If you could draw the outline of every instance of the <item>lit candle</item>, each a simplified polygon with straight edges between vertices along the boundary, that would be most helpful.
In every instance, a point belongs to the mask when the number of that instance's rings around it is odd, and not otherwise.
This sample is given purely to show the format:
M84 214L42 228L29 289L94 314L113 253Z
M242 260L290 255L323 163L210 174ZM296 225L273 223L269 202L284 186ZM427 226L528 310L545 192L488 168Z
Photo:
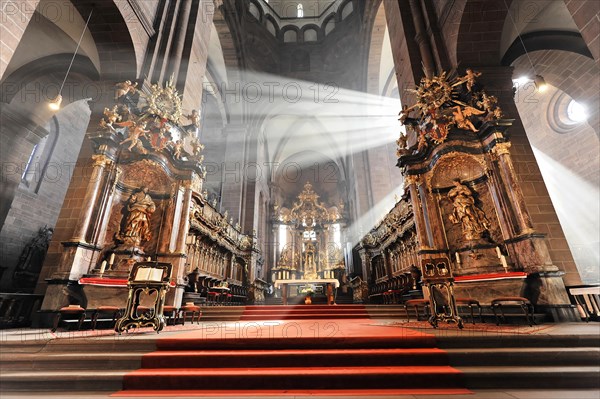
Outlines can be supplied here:
M107 265L107 261L105 259L103 262L102 260L100 271L100 275L102 275L105 271Z
M109 265L113 265L115 258L115 253L112 253L109 259L108 265L109 263Z
M147 257L147 262L151 262L151 257Z
M497 257L501 259L502 255L503 256L499 247L496 247L496 249Z
M502 254L500 258L503 268L505 268L505 271L508 272L508 265L506 259L507 258L503 255Z
M455 255L456 263L460 265L461 262L459 253L457 252L455 252Z

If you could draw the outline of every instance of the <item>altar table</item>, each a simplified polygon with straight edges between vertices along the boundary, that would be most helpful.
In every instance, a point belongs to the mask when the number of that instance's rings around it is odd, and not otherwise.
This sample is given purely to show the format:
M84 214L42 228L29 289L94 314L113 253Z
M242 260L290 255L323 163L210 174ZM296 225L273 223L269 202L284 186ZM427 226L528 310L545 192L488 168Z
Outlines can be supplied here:
M327 286L326 293L328 300L328 304L330 305L334 304L333 295L333 288L338 288L340 284L338 279L299 279L293 280L287 279L285 280L276 280L274 283L275 288L281 288L282 294L283 305L287 305L288 286L291 285L323 284Z

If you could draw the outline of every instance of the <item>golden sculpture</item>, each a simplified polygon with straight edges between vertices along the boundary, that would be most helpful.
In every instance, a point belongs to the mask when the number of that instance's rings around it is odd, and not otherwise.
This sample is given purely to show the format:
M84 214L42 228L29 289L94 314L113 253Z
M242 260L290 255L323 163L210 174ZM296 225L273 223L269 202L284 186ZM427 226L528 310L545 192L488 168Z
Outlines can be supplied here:
M115 100L117 100L122 97L131 93L131 94L135 94L137 91L137 82L132 84L131 80L127 80L124 82L118 83L115 85L116 89L115 94Z
M129 141L130 145L126 150L131 151L135 146L140 152L145 153L143 146L140 139L142 137L146 137L146 133L150 133L150 130L146 130L147 122L141 122L127 121L129 122L120 123L116 124L120 126L125 126L129 128L129 133L128 137L121 142L121 146Z
M453 107L453 112L454 120L458 128L463 129L470 130L474 132L478 132L478 130L468 118L473 115L480 115L486 113L469 106L464 107L464 109L459 106Z
M101 119L100 124L100 126L110 128L113 132L114 130L113 124L120 121L121 119L121 115L119 115L118 110L118 105L114 105L112 109L105 107L104 110L103 115L104 113L105 118Z
M333 223L342 218L341 212L344 210L334 206L327 209L324 204L318 201L319 195L314 191L309 181L304 185L304 190L297 196L298 202L295 202L291 210L283 207L277 208L278 218L285 223L293 222L297 225L312 226L327 223Z
M127 214L123 232L118 238L128 245L139 247L142 241L147 241L151 239L150 221L152 214L156 211L156 206L148 192L148 188L144 186L132 194L129 199L127 205Z
M191 124L184 127L187 133L190 134L194 133L197 134L198 130L200 127L200 115L198 111L194 109L190 115L185 115L185 117L189 119L191 122Z
M304 259L304 279L313 279L317 277L316 269L317 265L315 260L316 256L315 251L316 251L315 247L312 243L308 243L306 247Z
M172 76L171 78L163 88L160 84L151 85L150 94L145 96L148 104L148 112L172 123L178 123L182 115L182 100L174 84Z
M456 86L461 84L466 83L466 87L468 92L472 92L476 79L476 78L482 76L481 72L474 72L472 69L468 68L466 70L466 75L458 79L456 83L452 86Z
M458 179L453 182L455 187L450 190L447 197L452 201L453 211L449 218L452 223L461 225L463 237L468 241L476 240L482 237L485 232L489 230L490 225L484 213L480 208L476 206L475 200L471 191L467 186L463 184Z
M445 141L452 127L478 132L477 123L487 122L502 117L502 111L497 105L497 98L482 91L476 91L476 78L482 74L467 68L466 75L452 79L447 76L446 71L432 78L424 77L416 89L410 89L416 96L416 103L411 106L404 105L400 114L400 122L410 131L414 130L418 135L439 144ZM403 140L399 138L397 155L401 156L409 154L402 148ZM418 154L424 149L425 141L419 140ZM414 111L418 113L418 118L410 118L410 113Z

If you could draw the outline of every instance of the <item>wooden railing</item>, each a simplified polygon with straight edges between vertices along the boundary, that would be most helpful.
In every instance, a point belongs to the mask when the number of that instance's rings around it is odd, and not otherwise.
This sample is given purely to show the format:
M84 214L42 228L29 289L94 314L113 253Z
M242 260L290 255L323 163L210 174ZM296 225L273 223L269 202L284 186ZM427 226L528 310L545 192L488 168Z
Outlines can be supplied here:
M568 292L575 302L582 318L583 318L587 321L592 320L600 321L600 286L583 285L581 286L576 286L568 287Z

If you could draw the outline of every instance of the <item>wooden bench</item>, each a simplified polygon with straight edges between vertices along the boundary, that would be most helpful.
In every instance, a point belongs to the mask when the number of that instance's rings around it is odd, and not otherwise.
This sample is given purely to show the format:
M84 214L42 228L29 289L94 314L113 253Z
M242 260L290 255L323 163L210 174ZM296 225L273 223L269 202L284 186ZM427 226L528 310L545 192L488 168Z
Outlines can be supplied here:
M418 322L420 320L419 313L419 307L423 306L424 312L424 313L426 320L429 316L429 300L427 299L410 299L405 302L406 307L407 306L413 306L415 310L416 316ZM407 311L407 316L408 314L408 309Z
M185 325L185 321L187 316L190 315L191 317L191 323L193 323L195 319L198 324L199 324L200 318L202 314L200 306L195 305L190 303L185 305L180 308L182 323L184 325Z
M77 305L69 305L58 310L54 320L53 327L50 331L54 332L57 330L61 320L65 319L68 317L76 317L78 322L77 325L77 330L80 330L84 320L86 316L86 309L83 308Z
M476 324L475 323L473 308L476 307L478 308L479 318L481 323L483 323L482 310L480 303L476 300L472 298L455 298L455 302L457 306L465 306L469 307L472 324Z
M91 327L94 331L96 328L98 319L100 315L104 314L108 314L112 316L112 323L113 327L116 321L122 313L123 309L113 306L98 306L93 312L91 321L92 325Z
M505 320L505 316L503 308L507 306L519 306L521 310L522 310L529 325L530 326L536 324L534 318L534 309L532 304L527 298L515 296L509 296L507 297L502 297L496 298L491 301L491 308L494 314L496 320L496 324L500 326L500 319ZM501 316L500 318L498 317L497 310L500 310Z

